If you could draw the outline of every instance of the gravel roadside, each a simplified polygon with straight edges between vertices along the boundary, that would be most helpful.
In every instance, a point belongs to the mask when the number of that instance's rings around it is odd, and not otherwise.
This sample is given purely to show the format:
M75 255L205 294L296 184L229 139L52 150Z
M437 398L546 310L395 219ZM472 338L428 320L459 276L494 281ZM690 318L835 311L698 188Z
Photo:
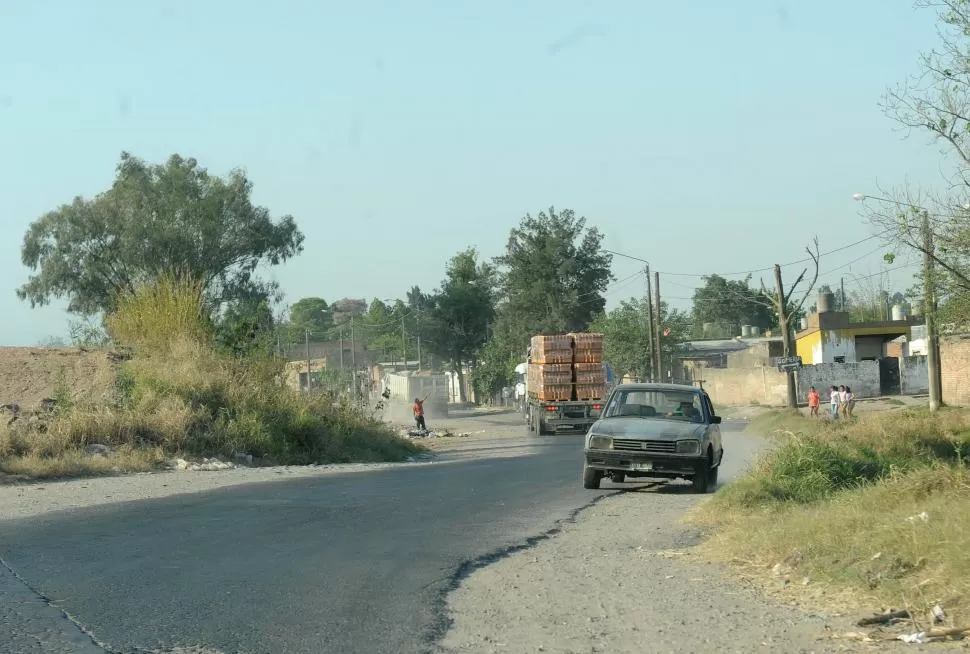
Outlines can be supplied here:
M519 653L552 652L570 654L598 652L641 654L648 652L830 652L873 651L873 647L832 637L854 630L845 619L806 613L774 602L756 589L731 578L723 567L702 560L689 549L704 537L700 532L678 526L678 517L698 501L683 487L647 486L605 497L537 545L472 572L448 598L448 608L454 623L439 645L443 652ZM880 643L879 651L890 651L891 643ZM923 651L921 647L906 646L906 651Z

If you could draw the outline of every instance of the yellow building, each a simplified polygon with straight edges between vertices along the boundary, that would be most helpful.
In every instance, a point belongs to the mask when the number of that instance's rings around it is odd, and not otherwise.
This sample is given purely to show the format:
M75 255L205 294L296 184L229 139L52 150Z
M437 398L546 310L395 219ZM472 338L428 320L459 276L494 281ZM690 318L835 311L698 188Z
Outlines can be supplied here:
M821 312L808 315L803 329L795 334L796 354L801 357L804 366L825 363L847 363L878 359L887 356L887 344L900 336L911 338L912 327L923 322L912 318L897 320L851 323L847 312L825 310L820 302Z

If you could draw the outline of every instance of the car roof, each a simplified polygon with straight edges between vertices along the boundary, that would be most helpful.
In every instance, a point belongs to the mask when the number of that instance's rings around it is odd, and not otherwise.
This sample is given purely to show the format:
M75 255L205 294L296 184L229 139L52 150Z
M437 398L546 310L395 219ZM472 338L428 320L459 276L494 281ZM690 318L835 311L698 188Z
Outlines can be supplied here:
M683 384L659 383L628 383L618 385L613 389L616 391L624 390L637 391L668 391L691 392L699 393L703 391L701 387Z

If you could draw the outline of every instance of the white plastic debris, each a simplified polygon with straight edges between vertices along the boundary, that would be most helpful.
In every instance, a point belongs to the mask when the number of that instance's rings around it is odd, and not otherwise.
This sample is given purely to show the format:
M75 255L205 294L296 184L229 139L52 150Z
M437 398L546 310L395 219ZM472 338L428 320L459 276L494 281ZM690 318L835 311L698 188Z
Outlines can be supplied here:
M914 524L918 521L927 522L929 518L929 516L927 512L924 511L916 515L906 518L906 522L907 521Z

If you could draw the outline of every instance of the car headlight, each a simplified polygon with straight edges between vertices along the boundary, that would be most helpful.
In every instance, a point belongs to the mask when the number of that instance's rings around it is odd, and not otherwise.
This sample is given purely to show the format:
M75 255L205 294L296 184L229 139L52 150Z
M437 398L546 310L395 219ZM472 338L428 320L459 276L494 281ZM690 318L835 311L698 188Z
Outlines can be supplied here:
M677 441L676 446L676 452L680 454L698 454L700 451L700 442L696 440L683 440L681 441Z
M588 448L595 449L605 450L612 449L612 438L607 436L593 435L589 438Z

